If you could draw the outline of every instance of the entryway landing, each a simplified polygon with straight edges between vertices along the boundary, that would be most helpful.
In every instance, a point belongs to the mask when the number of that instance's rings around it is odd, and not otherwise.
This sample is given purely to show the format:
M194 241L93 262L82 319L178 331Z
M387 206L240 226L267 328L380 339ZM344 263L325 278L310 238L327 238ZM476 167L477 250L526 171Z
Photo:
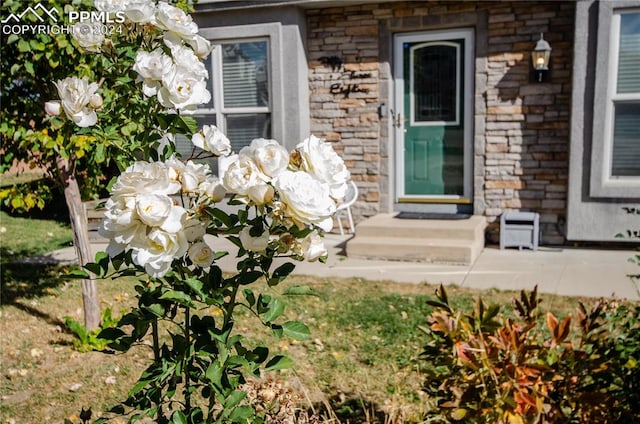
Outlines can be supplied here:
M484 230L487 224L484 216L472 216L467 219L399 219L397 212L389 214L378 214L356 225L356 236L347 242L346 251L348 257L368 259L376 259L410 261L443 264L452 264L469 265L473 263L483 250L485 242Z

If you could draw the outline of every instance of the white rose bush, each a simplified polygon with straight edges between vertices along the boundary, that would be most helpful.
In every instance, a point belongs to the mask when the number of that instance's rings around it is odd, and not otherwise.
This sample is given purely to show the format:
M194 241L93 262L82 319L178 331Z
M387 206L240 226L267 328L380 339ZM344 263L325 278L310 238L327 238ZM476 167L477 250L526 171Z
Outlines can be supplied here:
M291 366L290 359L263 346L249 346L235 326L234 314L238 306L247 309L275 334L302 340L310 335L306 324L284 319L285 305L280 296L262 293L260 283L273 289L294 270L294 260L324 261L328 255L321 236L332 229L335 209L345 195L349 172L329 143L311 135L289 151L276 140L258 138L235 154L227 136L212 124L199 127L190 114L211 99L207 86L208 72L203 62L212 48L188 13L170 3L147 0L95 0L94 7L99 11L122 14L126 18L115 36L92 37L79 30L70 34L74 46L90 58L91 67L79 66L74 73L50 82L55 89L41 108L52 130L97 149L92 156L115 162L121 172L111 180L100 234L109 240L106 251L96 254L95 261L84 266L88 273L75 273L84 278L94 275L99 279L139 276L137 306L123 316L115 327L102 328L98 336L114 351L125 351L139 346L153 349L153 359L127 397L96 422L106 422L116 416L128 417L129 423L145 417L164 423L264 422L265 418L250 405L242 388L248 377ZM218 261L230 253L216 247L223 238L235 246L237 273L224 275ZM176 154L175 141L178 136L192 141L194 154L187 159ZM203 159L224 158L226 165L221 175L215 175Z

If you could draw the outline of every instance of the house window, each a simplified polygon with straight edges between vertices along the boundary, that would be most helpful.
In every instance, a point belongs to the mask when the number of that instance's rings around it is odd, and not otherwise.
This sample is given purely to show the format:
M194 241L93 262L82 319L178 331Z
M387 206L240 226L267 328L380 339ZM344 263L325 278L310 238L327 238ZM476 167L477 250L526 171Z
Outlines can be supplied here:
M640 11L614 13L612 25L612 42L614 49L611 58L612 62L611 74L614 81L610 82L610 105L608 134L611 138L611 156L610 177L615 178L640 177Z
M598 198L637 198L640 194L640 8L619 8L615 6L629 4L620 2L599 2L599 25L597 31L597 58L593 82L593 111L591 169L589 195Z
M237 152L243 147L249 145L254 138L272 138L271 119L271 95L269 69L269 42L265 39L249 39L218 42L212 42L213 49L205 62L210 75L206 88L211 91L211 99L209 103L200 107L194 115L199 125L215 125L225 133L231 142L233 151ZM191 156L193 147L188 139L177 140L177 150L185 157ZM217 160L207 160L213 169L217 169Z
M248 145L255 138L271 138L271 118L269 72L269 52L267 39L256 40L237 40L214 43L213 50L206 63L210 71L209 87L212 91L212 99L207 108L199 111L196 116L201 124L214 124L224 132L230 140L234 151L238 151L244 146Z

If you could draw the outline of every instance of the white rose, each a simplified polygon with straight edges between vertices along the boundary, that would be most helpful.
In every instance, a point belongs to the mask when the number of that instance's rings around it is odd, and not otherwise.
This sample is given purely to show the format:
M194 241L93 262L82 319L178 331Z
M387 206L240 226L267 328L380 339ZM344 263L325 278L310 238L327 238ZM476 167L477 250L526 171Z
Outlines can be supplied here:
M249 251L260 252L264 251L268 245L270 235L268 231L264 231L260 236L255 237L250 234L251 228L245 227L240 231L239 236L240 240L244 249Z
M350 178L350 173L346 167L343 160L334 150L331 145L312 135L297 146L302 158L302 169L306 171L322 182L327 183L330 188L332 197L337 200L341 200L345 197L347 189L347 183Z
M124 13L127 18L132 22L145 24L146 23L151 23L155 22L154 20L155 8L155 4L154 0L128 0L124 9Z
M203 195L207 196L211 201L216 203L221 201L226 196L226 190L217 176L213 175L208 175L206 179L202 182L198 188L198 192Z
M103 104L103 100L101 96L97 93L96 93L91 96L89 103L89 106L95 109L97 109L101 108Z
M271 202L275 194L275 192L272 186L268 184L263 183L252 186L247 190L247 194L250 199L257 205L263 205Z
M251 187L262 183L259 170L256 167L253 161L245 157L235 156L235 160L228 165L223 177L223 185L229 192L240 195L247 195L248 191Z
M50 116L59 116L62 111L60 102L56 101L47 101L49 102L45 102L45 112Z
M143 82L143 93L148 97L156 95L158 90L161 86L162 77L166 73L171 72L174 66L172 59L160 49L156 49L151 52L147 52L142 50L138 51L133 68L139 75Z
M173 67L168 73L163 76L161 88L158 91L158 99L165 108L172 109L176 109L183 112L192 112L201 104L208 103L212 96L207 89L205 80L192 73L187 71L181 67Z
M69 77L54 83L60 97L60 102L66 116L73 121L80 127L88 127L97 123L97 116L95 110L90 105L92 97L99 88L98 84L89 82L87 78Z
M172 208L172 199L165 195L155 194L142 194L136 197L136 211L138 216L143 223L150 226L158 226L162 225L169 215Z
M188 242L192 243L196 241L201 239L206 233L206 224L196 218L193 217L186 220L183 227L183 232Z
M210 167L206 164L197 164L192 161L188 161L185 166L182 173L180 180L184 191L189 193L198 191L200 184L204 182L210 172Z
M328 255L328 252L321 237L316 233L318 232L313 232L304 239L301 244L301 249L304 257L306 261L312 262L317 260Z
M156 49L150 52L142 50L137 52L133 68L142 78L156 80L160 81L165 72L171 67L172 63L171 57L167 55L160 49Z
M212 48L210 41L199 35L195 35L193 39L189 40L188 43L191 47L196 55L201 59L205 59L211 52Z
M134 197L137 195L146 193L171 195L179 193L181 187L180 183L170 178L169 168L165 163L159 162L151 162L139 161L129 166L118 178L112 189L112 198L125 197Z
M209 74L203 62L196 55L192 49L181 44L173 44L171 47L171 55L176 66L184 71L201 79L205 79L209 77Z
M120 11L124 11L125 7L131 0L94 0L94 6L98 11L102 11L106 12L113 13Z
M125 198L115 199L110 197L105 204L106 209L103 220L98 230L99 234L109 240L109 244L107 248L107 253L112 257L124 251L130 242L140 234L146 233L147 227L140 220L136 218L135 209L128 204Z
M79 46L88 51L93 52L99 52L105 40L104 32L101 30L103 24L99 22L80 22L73 25L71 33L73 39L75 39Z
M279 175L275 182L276 189L280 196L285 216L291 219L300 229L307 225L316 225L326 232L330 231L333 225L332 216L336 210L336 206L335 201L331 198L329 189L327 185L320 182L305 172L299 171L290 171L286 170Z
M286 169L289 163L289 154L286 149L275 140L261 139L254 139L249 146L244 147L239 154L248 156L252 159L259 169L269 180L278 176L282 171Z
M187 252L188 246L185 235L181 232L173 233L167 232L160 229L154 229L148 233L145 237L137 237L131 242L132 254L132 259L134 263L145 268L145 270L150 276L158 278L163 276L170 270L171 264L174 259L182 257Z
M147 225L160 228L165 231L171 233L175 233L181 231L183 227L182 223L183 219L186 214L186 210L179 206L173 205L171 200L167 195L145 194L136 197L136 212L140 220Z
M202 242L199 242L192 245L189 249L187 254L190 260L197 266L204 268L210 267L214 260L214 253L210 247L206 243Z
M217 156L228 156L231 152L231 145L229 140L215 125L204 125L199 131L192 136L192 143L197 147L208 152L212 153Z
M164 30L166 30L174 33L186 40L192 39L198 33L198 25L192 20L191 16L187 15L184 11L165 2L160 2L157 6L155 17L157 26Z

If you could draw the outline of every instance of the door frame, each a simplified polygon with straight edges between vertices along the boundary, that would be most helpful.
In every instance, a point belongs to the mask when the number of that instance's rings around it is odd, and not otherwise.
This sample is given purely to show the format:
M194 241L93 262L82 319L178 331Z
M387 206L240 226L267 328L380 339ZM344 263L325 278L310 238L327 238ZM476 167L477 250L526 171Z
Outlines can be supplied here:
M431 209L429 205L445 204L458 205L471 205L473 197L473 131L474 71L474 28L458 28L456 29L436 30L406 33L398 33L393 36L393 64L395 72L394 84L394 111L392 125L393 129L395 150L395 204L421 204L420 209L426 210ZM463 195L406 195L404 184L405 180L404 129L404 123L407 115L404 109L404 88L403 43L448 41L452 39L463 39L465 44L464 53L464 67L461 71L464 80L462 121L464 125L463 179L464 183Z

